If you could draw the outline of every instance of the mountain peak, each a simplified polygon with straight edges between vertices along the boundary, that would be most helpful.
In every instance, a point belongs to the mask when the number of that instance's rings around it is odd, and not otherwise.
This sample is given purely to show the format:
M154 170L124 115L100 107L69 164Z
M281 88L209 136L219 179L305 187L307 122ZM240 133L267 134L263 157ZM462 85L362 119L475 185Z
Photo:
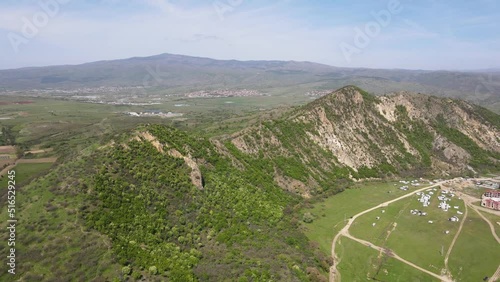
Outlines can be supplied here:
M349 85L320 98L299 109L275 122L265 122L260 126L233 136L232 143L242 151L251 154L259 154L270 159L280 159L275 165L276 177L285 189L291 186L298 187L294 191L303 195L314 194L314 188L328 187L334 178L353 178L382 177L395 174L427 175L429 174L444 175L469 173L479 165L496 169L500 166L499 156L500 146L496 137L500 134L498 130L499 116L483 108L475 107L463 101L438 98L426 95L412 94L408 92L379 97L370 94L358 87ZM291 164L295 164L299 169L291 169ZM313 187L311 192L306 187Z
M352 85L348 85L337 90L327 95L320 98L306 106L306 108L313 106L328 106L351 105L359 105L363 104L367 102L369 103L377 101L378 99L375 95L371 94L360 88L356 86Z

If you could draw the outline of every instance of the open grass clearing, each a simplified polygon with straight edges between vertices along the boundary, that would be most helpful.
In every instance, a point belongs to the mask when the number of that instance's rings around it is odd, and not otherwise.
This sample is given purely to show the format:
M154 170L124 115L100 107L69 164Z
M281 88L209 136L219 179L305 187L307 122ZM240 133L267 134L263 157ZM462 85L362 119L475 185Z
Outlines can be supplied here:
M464 212L465 208L463 202L455 197L449 202L451 208L446 212L438 208L438 202L439 188L431 199L431 203L429 207L425 207L418 201L419 196L415 195L407 199L402 200L392 204L385 208L381 208L366 214L356 220L350 230L353 236L369 241L379 246L385 246L393 250L400 256L428 270L439 274L444 267L444 257L459 226L459 222L452 222L447 219L453 216L457 216L460 220L464 217L456 212L459 211ZM411 215L410 211L415 209L426 212L426 216ZM458 205L458 209L453 208ZM381 213L383 209L386 213ZM444 233L449 230L449 234Z
M449 260L449 267L455 281L481 281L486 276L491 277L496 270L500 262L500 246L493 237L489 227L485 221L473 210L469 210L469 215L465 222L461 235L459 236L454 248L451 253Z
M490 221L494 227L496 233L500 238L500 216L497 216L493 214L479 210L480 213Z
M312 208L303 210L304 213L309 212L315 216L314 222L307 224L303 224L306 236L311 240L318 243L321 250L327 255L331 256L331 247L332 241L335 236L345 225L345 220L354 215L362 211L389 200L393 199L411 192L422 187L411 187L409 191L404 191L397 189L402 185L397 182L365 182L356 184L353 188L348 189L343 192L328 198L321 202L314 204Z
M343 236L338 242L336 249L341 260L337 268L340 273L342 281L366 281L368 280L383 281L418 282L439 281L433 277L384 254L381 254L375 250Z

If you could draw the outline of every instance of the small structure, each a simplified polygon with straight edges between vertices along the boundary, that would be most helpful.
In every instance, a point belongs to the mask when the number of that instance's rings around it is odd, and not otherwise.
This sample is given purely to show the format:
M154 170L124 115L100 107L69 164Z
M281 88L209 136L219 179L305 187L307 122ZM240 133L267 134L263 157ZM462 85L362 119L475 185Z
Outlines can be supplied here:
M481 201L481 206L495 210L500 210L500 200L498 200L494 198L486 198Z
M450 206L446 201L443 201L439 203L438 207L442 209L444 211L449 211L447 210L451 207Z
M422 203L424 207L428 207L430 203L431 196L432 195L423 193L420 195L419 202L421 202Z
M452 216L454 217L449 218L449 221L456 222L460 221L458 220L460 219L456 216Z
M500 190L496 190L490 189L488 191L487 189L483 195L483 197L496 198L500 198Z
M429 220L428 223L431 224L434 222L431 220Z
M500 187L500 183L491 181L486 181L484 182L477 182L476 185L482 187L490 189L499 189Z
M500 210L500 190L496 190L488 189L490 190L486 190L484 194L482 195L481 206L495 210Z

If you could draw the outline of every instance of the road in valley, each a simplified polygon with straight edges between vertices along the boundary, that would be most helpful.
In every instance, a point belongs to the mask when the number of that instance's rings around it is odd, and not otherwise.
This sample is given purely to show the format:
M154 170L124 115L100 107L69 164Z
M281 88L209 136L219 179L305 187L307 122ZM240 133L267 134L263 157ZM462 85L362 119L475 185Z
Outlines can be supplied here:
M331 282L340 281L340 274L336 268L340 261L336 255L335 248L337 243L341 236L348 238L374 249L380 252L384 252L390 256L412 267L428 274L442 281L449 282L453 281L450 276L443 275L439 275L418 266L400 257L391 250L377 246L367 241L354 237L349 233L349 229L355 220L359 217L376 209L385 207L392 203L396 202L411 196L419 192L442 185L447 183L451 183L457 180L463 180L463 178L458 178L454 179L441 181L432 185L424 187L394 199L387 201L376 206L363 211L355 215L349 219L345 227L343 228L337 233L332 242L332 252L333 264L330 269L329 281ZM500 245L500 237L496 234L494 226L485 216L481 214L480 210L486 212L491 213L496 215L500 215L500 212L487 209L473 204L473 203L481 200L479 199L463 193L458 193L462 198L465 204L465 212L460 226L449 248L445 258L445 265L446 272L449 272L447 264L449 256L458 237L461 231L468 214L468 206L476 212L486 221L490 228L493 236ZM497 281L500 277L500 265L495 273L490 279L489 281ZM479 181L492 180L491 178L480 178L473 181ZM495 180L500 179L497 176Z
M500 244L500 239L495 230L494 224L489 221L481 212L482 211L490 213L497 215L500 215L500 212L484 208L484 207L477 206L472 203L478 202L481 200L479 199L466 194L460 194L463 199L467 208L467 206L471 208L489 225L491 232L496 241ZM495 273L490 277L489 281L500 281L500 265L499 265Z
M492 234L496 241L500 244L500 238L497 234L494 225L480 212L483 211L490 212L493 214L500 216L500 213L497 211L486 209L486 208L474 205L473 203L476 202L480 201L480 199L471 196L466 194L461 194L461 196L467 206L473 209L489 226Z
M432 188L442 185L449 182L454 180L445 180L429 186L424 187L394 199L387 201L376 206L363 211L355 215L349 219L346 225L334 238L332 242L332 250L331 254L334 262L330 269L330 274L329 281L334 282L337 280L339 274L337 272L336 265L338 264L339 260L336 255L335 250L336 245L341 235L342 236L349 238L366 245L377 250L382 251L386 251L388 250L374 245L368 242L354 237L349 233L349 229L354 221L359 217L376 209L388 206L390 204L412 196L417 193ZM441 276L420 267L414 264L403 259L397 255L393 251L391 256L399 260L408 265L426 273L443 281L451 282L452 281L449 277L445 276Z

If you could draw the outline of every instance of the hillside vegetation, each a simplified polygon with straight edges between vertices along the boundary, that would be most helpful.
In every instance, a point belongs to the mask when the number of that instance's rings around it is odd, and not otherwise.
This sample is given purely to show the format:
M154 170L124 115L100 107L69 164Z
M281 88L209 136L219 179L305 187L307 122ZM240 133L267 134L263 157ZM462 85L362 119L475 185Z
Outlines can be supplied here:
M455 174L499 168L499 115L465 102L405 93L384 97L376 97L350 85L276 119L264 121L230 136L208 138L166 126L151 124L113 135L93 143L40 178L19 190L19 245L19 268L15 277L28 281L76 280L97 281L131 281L141 278L152 281L324 281L332 261L312 245L300 230L298 211L306 198L322 194L333 194L348 188L352 180L406 174ZM1 209L0 218L7 219L6 210ZM11 279L1 273L0 280ZM5 220L1 220L0 228L5 228ZM2 240L6 240L7 233L2 233ZM4 191L2 201L7 199Z
M329 189L336 179L346 179L377 178L395 175L410 175L419 176L431 174L440 175L472 174L478 170L500 169L500 145L499 116L483 108L458 100L445 99L403 92L388 96L376 97L354 86L349 86L321 98L303 107L298 108L279 120L268 121L233 135L229 139L239 150L256 159L262 158L271 160L274 164L275 180L285 188L306 196L310 193L320 193Z
M190 281L266 281L270 280L293 281L316 281L329 267L328 260L310 246L307 239L298 229L298 220L293 218L293 207L300 199L287 193L277 186L264 168L266 163L247 163L244 169L239 169L206 138L192 136L170 127L149 125L137 128L135 132L116 136L112 142L98 148L90 148L83 156L60 166L44 177L23 188L19 201L23 203L20 213L26 222L18 227L20 250L18 278L41 281L78 279L104 281L104 279L132 280L144 277L149 280ZM8 279L7 274L2 273L2 279ZM2 219L7 215L2 209Z

